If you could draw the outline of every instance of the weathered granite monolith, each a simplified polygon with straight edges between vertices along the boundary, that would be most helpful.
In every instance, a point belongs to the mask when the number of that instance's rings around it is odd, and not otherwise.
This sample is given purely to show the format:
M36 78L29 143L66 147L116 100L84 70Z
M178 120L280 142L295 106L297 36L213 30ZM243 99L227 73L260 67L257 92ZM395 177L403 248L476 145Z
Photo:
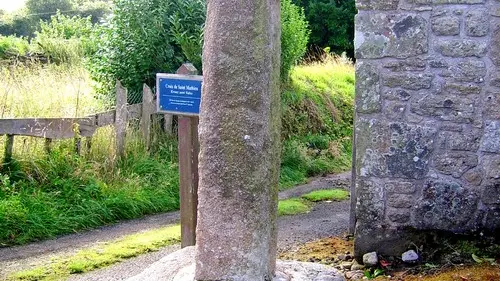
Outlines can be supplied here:
M247 280L251 281L270 280L274 274L276 261L276 220L280 146L279 80L280 54L280 4L278 0L208 0L203 56L204 78L199 130L200 145L199 168L199 195L196 258L196 280Z

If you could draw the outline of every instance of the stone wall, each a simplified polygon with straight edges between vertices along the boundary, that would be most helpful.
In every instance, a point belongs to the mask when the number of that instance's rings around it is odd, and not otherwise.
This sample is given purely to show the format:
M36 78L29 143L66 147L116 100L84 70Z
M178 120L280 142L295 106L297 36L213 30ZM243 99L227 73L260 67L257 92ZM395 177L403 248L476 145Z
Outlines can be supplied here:
M415 236L415 230L445 230L460 233L467 233L479 230L500 230L500 0L357 0L357 7L355 44L357 61L356 68L356 150L354 175L357 201L356 208L356 235L355 250L357 255L375 250L383 254L399 255Z

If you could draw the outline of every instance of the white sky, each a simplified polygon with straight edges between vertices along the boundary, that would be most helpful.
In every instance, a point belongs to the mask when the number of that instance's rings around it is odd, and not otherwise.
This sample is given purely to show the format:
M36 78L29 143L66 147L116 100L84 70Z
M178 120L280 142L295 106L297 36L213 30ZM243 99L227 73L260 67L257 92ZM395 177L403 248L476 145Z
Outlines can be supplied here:
M23 7L25 0L0 0L0 9L2 9L10 12L18 9L22 7Z

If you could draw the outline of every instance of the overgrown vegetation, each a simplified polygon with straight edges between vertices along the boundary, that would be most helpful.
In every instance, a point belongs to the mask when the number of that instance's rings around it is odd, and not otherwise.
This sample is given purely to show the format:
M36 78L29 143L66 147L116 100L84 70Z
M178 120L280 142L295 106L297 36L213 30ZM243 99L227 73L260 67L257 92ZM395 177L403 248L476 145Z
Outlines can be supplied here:
M56 15L57 11L71 18L73 16L84 18L90 17L93 23L97 23L104 19L109 14L111 6L109 0L27 0L23 9L9 13L0 14L0 34L5 35L13 35L25 37L33 37L35 32L39 29L39 21L50 21L51 17Z
M156 153L149 154L140 143L138 135L129 137L127 156L122 162L109 157L113 154L110 137L113 131L104 129L93 138L93 149L83 156L74 155L72 141L59 141L48 156L41 149L37 152L35 140L30 142L29 153L37 156L22 155L23 148L18 143L16 147L15 162L3 166L0 176L0 245L22 244L30 241L44 239L95 227L125 219L135 218L146 214L171 211L178 208L178 171L175 156L170 147L173 141L162 142ZM43 147L39 141L38 147Z
M326 55L321 62L297 66L292 70L289 83L284 87L282 94L282 129L283 147L280 184L282 189L305 182L308 177L329 173L348 170L351 162L352 140L351 142L354 107L354 68L350 61L331 55Z
M48 264L29 270L16 273L10 276L7 280L60 280L66 278L72 274L83 273L101 268L141 254L158 250L162 247L174 244L180 242L180 226L177 225L126 236L116 240L105 243L101 245L83 249L75 254L68 257L53 258Z

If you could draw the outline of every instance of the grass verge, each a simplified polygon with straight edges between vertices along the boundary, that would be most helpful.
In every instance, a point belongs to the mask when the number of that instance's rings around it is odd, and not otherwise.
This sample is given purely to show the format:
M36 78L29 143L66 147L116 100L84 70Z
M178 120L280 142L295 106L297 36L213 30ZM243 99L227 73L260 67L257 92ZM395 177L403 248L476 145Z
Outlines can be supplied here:
M315 202L332 200L330 201L342 201L348 199L350 194L347 190L343 189L332 189L328 190L317 190L304 195L301 197L309 201Z
M295 215L309 212L311 210L311 206L309 205L303 200L297 198L293 198L293 199L280 200L278 206L278 215L280 216L291 215Z
M301 214L309 212L311 210L314 203L322 201L341 201L345 200L349 198L349 192L343 189L332 189L330 190L320 190L311 192L307 194L301 196L301 198L295 198L280 200L278 206L278 215L280 216Z
M180 226L176 225L126 236L119 239L89 248L83 249L71 256L63 258L54 258L49 264L13 274L7 278L10 281L27 280L59 280L64 279L73 274L85 273L100 268L149 252L155 251L162 247L174 244L180 242Z

